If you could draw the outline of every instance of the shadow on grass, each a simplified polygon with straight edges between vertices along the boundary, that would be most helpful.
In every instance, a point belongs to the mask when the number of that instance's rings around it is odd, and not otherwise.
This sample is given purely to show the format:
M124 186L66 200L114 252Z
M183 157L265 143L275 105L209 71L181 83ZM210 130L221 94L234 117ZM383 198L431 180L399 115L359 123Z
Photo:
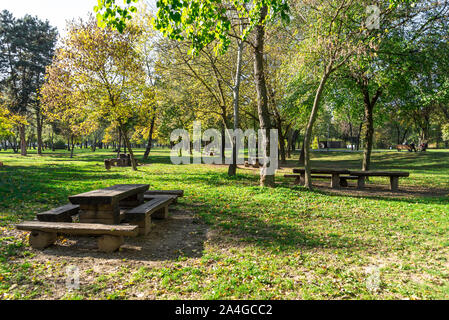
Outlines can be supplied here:
M36 213L34 208L27 204L32 203L36 207L68 203L68 196L78 193L84 192L94 188L88 186L93 185L105 187L113 184L120 179L126 179L126 175L100 170L97 172L89 168L89 170L68 165L56 164L58 165L21 166L3 167L0 171L0 196L2 209L10 209L25 208L20 210L15 211L15 214L22 217L28 217Z
M417 172L428 171L443 171L449 167L449 156L448 152L436 151L424 153L424 152L413 153L405 152L381 152L372 154L371 167L372 170L408 170L412 169ZM312 167L317 167L340 168L354 170L360 170L361 168L363 155L343 152L313 152ZM282 165L287 168L299 167L297 160L287 160L287 163ZM298 153L295 157L299 157ZM332 156L336 159L331 159Z
M427 195L425 196L417 192L417 196L409 197L412 193L409 191L395 191L394 195L390 196L385 196L379 195L379 192L389 192L385 190L377 190L371 191L373 194L369 194L370 190L364 189L364 195L356 194L357 190L353 188L338 189L337 191L325 190L329 188L323 188L315 186L311 191L301 186L292 185L287 182L280 182L277 186L291 189L300 192L311 192L316 194L334 197L357 199L364 199L384 201L395 202L401 202L409 204L419 204L423 205L434 204L449 204L449 196L441 196L435 195L431 196ZM437 189L438 193L440 193L444 190ZM432 193L430 189L428 193ZM349 193L352 191L354 192L353 194ZM345 192L340 192L342 190Z

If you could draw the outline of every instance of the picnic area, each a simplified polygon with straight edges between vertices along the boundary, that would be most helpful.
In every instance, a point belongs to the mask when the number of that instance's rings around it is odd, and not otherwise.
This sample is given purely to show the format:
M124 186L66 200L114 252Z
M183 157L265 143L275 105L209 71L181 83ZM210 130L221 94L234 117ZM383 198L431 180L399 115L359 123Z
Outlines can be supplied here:
M364 190L358 190L356 181L349 180L349 188L331 189L329 179L316 179L316 190L310 191L283 176L297 166L294 159L278 172L278 185L273 189L258 188L258 170L242 167L237 176L228 179L225 166L201 165L175 166L169 162L169 149L158 148L139 171L114 167L108 172L100 162L110 154L103 151L95 154L86 150L71 158L68 152L42 156L32 155L26 158L18 158L12 154L1 152L0 159L9 165L0 168L1 186L1 293L3 298L101 299L254 298L258 299L301 298L343 299L360 298L415 299L448 297L446 285L448 248L447 239L448 213L449 151L431 151L416 158L414 154L387 151L374 154L377 170L410 171L410 177L403 180L397 193L389 191L389 178L371 177ZM184 196L170 205L168 219L154 219L148 235L127 237L117 252L107 253L97 249L97 237L60 234L53 245L38 251L28 245L29 233L17 230L14 225L35 219L35 215L69 203L68 197L120 184L148 184L150 190L184 190ZM317 154L314 163L319 167L358 167L359 155L340 152ZM65 268L69 265L78 265L81 271L80 291L66 292L65 287ZM382 281L379 291L371 292L365 285L370 266L379 267Z

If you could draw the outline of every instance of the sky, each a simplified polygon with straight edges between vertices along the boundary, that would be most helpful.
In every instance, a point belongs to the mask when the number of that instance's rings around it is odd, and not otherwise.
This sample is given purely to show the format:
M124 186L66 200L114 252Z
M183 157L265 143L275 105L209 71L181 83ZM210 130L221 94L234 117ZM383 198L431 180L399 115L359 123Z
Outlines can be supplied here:
M17 18L22 17L27 14L37 16L42 20L49 20L51 25L58 28L59 34L63 36L65 33L66 20L70 20L78 18L86 18L89 13L94 13L93 8L99 2L96 0L0 0L0 11L7 9L9 11Z
M97 0L17 0L0 0L0 10L9 10L16 18L24 16L26 14L37 16L42 20L49 20L51 25L58 28L59 33L63 35L65 30L66 20L70 20L78 17L86 18L89 13L93 13L93 7L98 4Z

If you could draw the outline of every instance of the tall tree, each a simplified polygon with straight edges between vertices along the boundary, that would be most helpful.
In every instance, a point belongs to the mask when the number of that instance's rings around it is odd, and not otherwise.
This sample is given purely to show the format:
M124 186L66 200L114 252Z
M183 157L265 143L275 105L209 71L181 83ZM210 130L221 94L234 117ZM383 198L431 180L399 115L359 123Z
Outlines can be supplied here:
M24 117L28 117L33 113L36 121L38 152L40 155L42 151L42 133L43 121L40 103L38 99L38 91L44 81L45 67L50 64L54 53L54 47L56 42L57 32L55 28L51 27L48 21L42 21L35 17L27 16L16 20L7 10L0 12L0 89L3 93L3 97L8 108L15 114ZM27 155L25 132L25 124L22 122L19 126L21 149L21 155Z
M97 122L101 119L108 121L119 129L124 140L126 147L130 154L133 170L137 169L133 151L130 144L129 137L130 130L138 121L142 98L142 87L145 83L145 74L141 64L139 54L135 49L139 31L135 28L129 27L126 32L120 33L108 28L102 29L97 26L95 20L91 18L86 22L72 23L69 27L69 31L67 37L63 39L61 47L57 52L54 61L50 70L55 69L55 74L65 74L71 83L73 89L70 93L71 99L78 108L82 108L89 120Z
M233 6L238 11L240 16L248 18L248 23L243 32L243 40L248 41L253 49L254 65L254 79L257 95L257 103L260 128L263 134L263 142L261 151L264 157L268 157L270 148L269 132L271 128L268 106L268 101L264 67L264 41L267 21L278 16L288 20L288 1L282 0L270 0L212 1L190 0L185 1L173 0L157 0L158 12L155 19L155 26L164 36L177 40L187 40L191 42L193 52L197 52L213 41L216 41L216 52L225 52L229 46L231 41L230 31L232 24L226 11L229 6ZM115 0L101 0L95 10L101 13L97 16L100 22L111 25L122 31L126 25L126 21L130 16L130 12L136 10L130 3L138 0L127 1L128 5L123 8L115 4ZM260 185L274 187L274 175L268 174L268 161L264 161L260 174Z

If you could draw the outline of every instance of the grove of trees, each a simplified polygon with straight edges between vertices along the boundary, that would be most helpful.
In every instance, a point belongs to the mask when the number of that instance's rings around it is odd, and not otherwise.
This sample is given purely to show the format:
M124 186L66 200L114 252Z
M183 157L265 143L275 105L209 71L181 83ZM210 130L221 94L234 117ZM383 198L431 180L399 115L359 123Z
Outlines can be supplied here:
M134 160L133 147L144 146L148 157L154 139L163 144L169 144L171 131L178 128L191 129L194 121L200 120L204 127L218 127L224 137L228 129L261 129L264 135L260 152L269 156L269 129L278 129L281 164L299 150L297 161L306 168L306 186L310 188L311 151L314 141L340 140L352 149L363 150L362 170L370 170L372 148L386 148L405 142L428 143L436 147L449 147L449 3L445 1L405 1L381 0L376 2L361 0L239 0L233 1L157 0L157 13L141 1L133 0L122 6L113 0L101 0L96 8L97 16L69 23L67 35L56 43L56 31L48 23L29 16L17 19L5 10L0 15L0 138L3 148L11 148L25 156L27 148L36 145L40 154L44 146L52 148L59 139L72 153L76 144L93 148L111 146L119 150L124 145ZM261 186L274 186L275 180L262 166L260 180ZM236 175L236 164L229 166L228 175Z

